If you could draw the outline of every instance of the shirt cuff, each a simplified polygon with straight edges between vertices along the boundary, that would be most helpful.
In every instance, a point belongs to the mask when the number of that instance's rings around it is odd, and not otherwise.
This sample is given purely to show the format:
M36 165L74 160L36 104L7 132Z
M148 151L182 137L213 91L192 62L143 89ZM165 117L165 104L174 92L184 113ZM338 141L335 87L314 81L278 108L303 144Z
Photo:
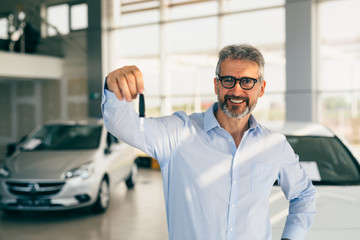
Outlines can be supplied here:
M124 104L124 102L128 103L124 100L119 100L113 92L109 90L105 89L104 88L102 103L103 101L103 104L111 105L115 105Z
M124 100L119 100L113 92L107 89L106 88L106 79L105 82L103 85L103 89L101 105L101 109L104 119L105 113L105 105L106 105L110 108L117 108L127 104L128 103Z
M302 240L305 238L306 232L304 229L296 225L292 225L294 224L290 225L286 225L282 235L281 239L286 238L284 239L297 240Z
M107 76L105 79L104 86L104 90L109 90L107 83Z

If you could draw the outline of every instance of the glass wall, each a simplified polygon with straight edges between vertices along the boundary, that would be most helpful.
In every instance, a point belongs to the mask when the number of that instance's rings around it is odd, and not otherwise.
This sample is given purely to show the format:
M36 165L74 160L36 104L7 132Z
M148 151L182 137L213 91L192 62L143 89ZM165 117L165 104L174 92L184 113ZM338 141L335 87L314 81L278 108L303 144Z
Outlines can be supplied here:
M3 17L4 18L0 18L0 39L8 39L9 35L8 37L8 19Z
M356 0L339 0L335 1L324 1L319 4L319 38L320 42L319 55L318 110L318 116L319 120L337 131L351 142L356 144L360 144L360 30L359 26L360 18L359 12L360 8L360 1Z
M88 7L86 3L77 2L73 3L68 3L51 5L46 7L46 13L45 18L47 23L46 26L47 32L42 35L49 37L58 35L56 34L66 35L73 31L82 30L88 28Z
M217 60L217 52L226 45L231 44L249 43L260 48L264 55L266 63L265 76L267 83L266 93L263 98L259 100L255 115L262 120L284 120L285 114L284 92L285 88L285 19L284 0L263 0L259 1L243 0L192 1L188 0L147 1L125 0L116 0L121 4L116 22L112 25L110 33L111 41L109 52L112 69L127 65L136 65L143 71L147 98L147 105L151 110L152 116L167 114L177 110L182 110L188 113L206 110L216 99L214 92L213 82ZM161 108L167 104L171 108Z

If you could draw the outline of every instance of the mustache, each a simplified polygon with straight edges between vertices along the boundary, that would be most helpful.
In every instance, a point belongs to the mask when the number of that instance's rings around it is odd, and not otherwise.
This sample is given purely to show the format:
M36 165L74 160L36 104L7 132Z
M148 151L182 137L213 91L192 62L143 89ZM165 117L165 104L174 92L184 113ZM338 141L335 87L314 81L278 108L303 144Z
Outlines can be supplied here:
M248 106L249 102L249 98L240 96L230 95L225 95L224 98L225 101L229 100L231 97L231 99L242 100L246 102Z

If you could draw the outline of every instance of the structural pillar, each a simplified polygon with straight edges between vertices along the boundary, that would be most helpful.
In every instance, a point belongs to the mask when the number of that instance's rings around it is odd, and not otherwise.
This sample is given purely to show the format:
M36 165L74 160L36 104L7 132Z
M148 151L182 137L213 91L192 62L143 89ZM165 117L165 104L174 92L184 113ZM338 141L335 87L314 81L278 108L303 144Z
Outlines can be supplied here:
M88 116L97 118L102 116L100 104L101 104L102 78L103 78L102 67L102 32L101 23L102 1L98 0L87 0L88 8L88 19L87 42L87 57L88 99Z
M315 3L311 0L286 0L286 91L285 95L286 107L286 121L316 121L316 87L315 80L317 71L316 66L316 38L314 32L316 26L315 23Z

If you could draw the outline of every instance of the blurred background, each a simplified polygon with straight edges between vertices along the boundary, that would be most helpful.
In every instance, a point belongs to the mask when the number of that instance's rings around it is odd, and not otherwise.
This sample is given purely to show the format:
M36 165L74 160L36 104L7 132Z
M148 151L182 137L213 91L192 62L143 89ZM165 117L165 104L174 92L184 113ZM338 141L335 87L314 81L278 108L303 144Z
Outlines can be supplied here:
M83 119L90 117L101 118L101 102L102 86L107 74L117 68L127 65L137 65L143 72L146 90L147 116L163 116L179 110L189 113L204 111L216 100L213 84L218 50L229 44L249 43L256 46L263 52L265 59L265 79L267 83L265 94L259 101L254 113L259 122L307 121L323 123L345 138L360 155L360 0L0 0L0 163L15 150L17 144L35 127L51 120ZM136 189L128 191L124 182L112 192L110 209L104 215L94 215L86 211L7 214L0 209L0 239L38 240L59 239L117 239L136 240L140 239L157 240L168 239L161 176L156 160L151 159L151 169L139 169L139 178ZM356 239L359 234L359 178L360 168L356 160L339 140L341 148L325 147L321 156L314 154L315 143L324 143L309 137L311 149L300 146L301 150L309 151L310 161L329 162L333 173L330 183L317 182L319 212L309 239ZM274 235L279 240L287 212L287 202L277 193L270 197L271 206L271 218ZM8 180L8 168L0 167L0 183ZM51 172L44 163L42 173ZM355 183L340 181L354 177Z
M293 120L321 122L340 133L359 151L360 137L360 13L360 1L354 0L205 0L3 0L0 5L0 159L5 157L10 144L18 141L31 130L42 123L54 119L71 119L101 116L100 108L102 83L107 73L124 65L136 65L143 71L147 93L148 116L161 116L180 109L189 113L207 109L215 99L213 81L218 51L224 46L230 44L247 43L257 46L263 53L266 61L265 76L267 83L266 94L259 101L254 114L259 121L278 121Z

